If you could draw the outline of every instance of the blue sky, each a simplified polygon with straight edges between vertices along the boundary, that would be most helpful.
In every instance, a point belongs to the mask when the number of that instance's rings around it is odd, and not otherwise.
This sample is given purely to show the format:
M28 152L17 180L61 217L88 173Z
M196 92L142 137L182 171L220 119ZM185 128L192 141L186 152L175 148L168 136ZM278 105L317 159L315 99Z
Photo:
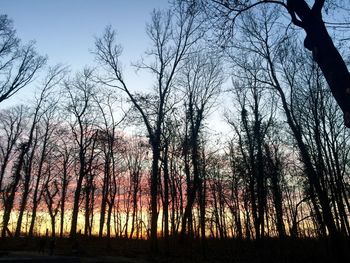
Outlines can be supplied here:
M89 49L93 48L94 40L94 36L101 34L106 25L110 25L117 30L120 43L124 46L125 56L137 59L147 47L147 37L145 33L145 24L149 20L151 11L155 8L165 8L168 4L168 0L1 0L1 13L4 13L14 20L14 24L20 38L26 41L32 40L36 40L38 48L41 53L47 54L53 63L59 62L71 64L74 69L78 68L82 65L91 63L91 55L89 55Z
M168 0L1 0L1 14L7 14L13 21L19 38L26 42L35 39L37 48L40 54L48 55L49 59L49 64L53 65L57 63L61 63L69 65L73 71L81 70L85 65L93 65L93 55L88 51L94 48L94 37L101 35L104 29L107 25L111 25L117 31L118 37L118 41L123 47L122 63L125 70L125 74L131 85L138 85L137 78L134 73L134 68L130 66L132 62L136 62L148 47L149 43L145 30L146 24L150 19L150 14L154 8L158 8L165 9L168 5ZM7 103L12 103L22 99L24 94L29 92L27 87Z
M154 8L164 9L168 7L168 0L1 0L1 14L7 14L13 21L19 38L26 42L35 39L37 48L40 53L49 57L49 65L54 65L58 63L68 64L73 72L80 70L85 66L94 65L94 56L88 51L94 48L94 37L102 34L105 27L110 24L117 32L118 42L123 46L123 54L121 58L125 77L129 87L134 90L143 90L152 86L153 81L149 74L139 72L135 74L135 68L130 64L137 62L150 46L150 42L145 31L146 24L151 18L150 14ZM11 98L1 103L0 108L4 108L19 103L26 103L33 98L36 85L34 81L30 87L26 87ZM217 111L211 117L212 129L217 131L217 125L222 126L221 112Z

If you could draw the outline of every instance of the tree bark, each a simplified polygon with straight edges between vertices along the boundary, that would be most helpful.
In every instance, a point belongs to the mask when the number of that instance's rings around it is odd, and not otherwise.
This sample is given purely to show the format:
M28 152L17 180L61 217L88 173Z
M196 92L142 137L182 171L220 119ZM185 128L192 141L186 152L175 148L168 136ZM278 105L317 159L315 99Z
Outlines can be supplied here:
M296 22L298 20L292 19L297 26L300 26L305 30L306 36L304 43L305 48L306 48L312 52L314 59L319 66L330 88L333 95L344 114L344 122L347 127L350 128L350 75L347 66L339 52L335 46L328 32L322 17L322 10L324 1L315 1L314 7L310 8L304 0L295 0L293 1L289 0L288 3L289 12L299 17L302 21Z

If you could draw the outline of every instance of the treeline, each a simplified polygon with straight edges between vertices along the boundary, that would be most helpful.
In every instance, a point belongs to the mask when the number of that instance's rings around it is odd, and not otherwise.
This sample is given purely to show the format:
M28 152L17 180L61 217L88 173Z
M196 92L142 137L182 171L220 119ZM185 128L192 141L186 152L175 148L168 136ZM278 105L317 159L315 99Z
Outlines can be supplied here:
M36 54L34 45L21 46L15 34L11 21L5 16L1 16L1 95L2 101L29 84L39 69L43 69L39 87L34 100L30 105L13 106L0 112L0 176L2 236L41 235L47 226L41 219L49 219L51 235L75 237L80 231L82 235L150 239L154 251L157 247L157 237L163 237L167 245L171 236L201 239L204 245L206 237L225 239L232 237L259 240L269 237L350 237L349 130L343 125L343 116L330 92L318 66L302 48L297 32L292 28L287 28L279 8L260 8L244 13L235 34L219 47L211 41L215 35L203 20L203 13L193 5L189 6L183 1L175 1L171 11L153 11L147 31L152 46L147 49L146 55L135 67L152 73L154 79L153 88L134 91L124 78L119 59L122 51L113 28L107 27L101 38L96 38L94 52L98 65L74 74L61 66L50 67L44 66L46 59ZM223 118L232 129L228 138L221 138L222 143L218 144L207 126L212 110L224 111ZM233 98L228 105L218 105L224 96ZM126 127L134 127L132 132L123 131Z

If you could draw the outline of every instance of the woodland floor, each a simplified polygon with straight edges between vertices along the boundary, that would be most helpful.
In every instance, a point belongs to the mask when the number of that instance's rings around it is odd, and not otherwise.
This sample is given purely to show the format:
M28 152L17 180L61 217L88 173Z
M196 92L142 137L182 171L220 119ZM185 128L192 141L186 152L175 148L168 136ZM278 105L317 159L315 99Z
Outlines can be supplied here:
M301 262L349 262L350 256L350 250L349 241L343 241L335 247L336 252L332 252L331 247L328 240L304 239L291 240L291 239L284 240L270 239L260 243L235 240L231 239L227 240L207 240L205 248L205 258L203 255L203 249L198 240L186 241L181 243L175 239L170 241L169 253L164 253L164 242L159 242L160 251L157 256L151 257L149 251L149 242L144 240L111 239L109 243L107 239L89 238L79 238L78 242L73 243L70 239L57 239L55 248L51 256L47 243L44 253L38 253L40 238L7 238L0 241L0 263L5 262L57 262L61 263L70 262L113 262L134 263L157 262L232 262L243 263L284 262L288 263Z

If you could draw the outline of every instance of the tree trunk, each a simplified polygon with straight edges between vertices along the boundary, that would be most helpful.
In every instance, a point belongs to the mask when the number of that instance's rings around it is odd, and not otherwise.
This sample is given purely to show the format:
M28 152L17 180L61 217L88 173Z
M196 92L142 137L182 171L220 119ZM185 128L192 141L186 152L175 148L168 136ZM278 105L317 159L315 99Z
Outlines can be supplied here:
M301 19L301 23L296 25L303 27L306 33L306 37L304 42L304 46L311 51L315 60L321 69L326 80L329 85L333 95L344 114L344 121L346 126L350 129L350 75L345 62L337 49L328 33L322 18L322 9L323 5L316 6L315 2L313 9L310 9L304 0L298 0L296 1L288 1L292 12L295 12L297 16ZM321 1L314 1L317 2L323 2Z
M108 190L110 178L110 163L108 153L105 156L104 175L102 191L102 195L101 206L100 214L99 233L99 237L102 237L103 235L103 231L105 219L105 216L107 201Z
M35 150L36 150L37 140L37 136L38 134L36 133L33 146L29 157L28 158L27 162L28 162L24 170L25 170L24 189L20 205L19 215L17 220L17 224L15 233L15 237L19 237L20 236L23 217L25 210L30 190L30 182L32 175L32 168ZM36 125L36 117L33 122L29 137L30 137L29 141L28 142L28 152L33 141L34 129Z
M39 192L39 187L40 180L42 176L42 171L45 159L46 159L46 150L48 142L49 136L49 128L47 124L43 140L43 145L39 164L36 181L34 190L33 199L33 203L31 221L28 235L31 237L33 236L33 232L36 216L37 208L40 201L43 190L43 189ZM33 148L33 152L34 154L34 150ZM38 191L39 195L38 197Z
M160 143L159 136L156 137L158 137L152 144L153 157L152 162L151 186L151 232L150 236L151 244L151 251L154 256L158 251L157 232L158 212L157 208L158 190L158 178L159 168L160 150L159 145Z
M1 235L2 239L6 237L6 233L10 233L8 229L8 225L10 217L14 202L15 196L17 191L17 187L19 183L24 162L24 157L28 150L28 145L24 143L21 148L21 151L19 155L18 160L14 174L13 181L10 186L9 193L4 203L3 224Z
M84 173L82 170L82 168L80 168L80 174L77 183L74 196L72 216L70 234L70 238L73 239L76 237L77 229L77 223L79 208L80 195L82 187L83 177L84 179ZM83 164L81 163L80 165L82 166Z
M64 237L63 236L64 220L66 196L68 183L67 179L68 173L67 167L68 161L68 159L64 159L63 168L62 188L61 200L60 217L60 238Z
M167 254L169 251L169 176L168 157L168 143L167 141L165 146L164 153L164 195L163 199L164 199L163 205L164 221L164 228L165 248Z

